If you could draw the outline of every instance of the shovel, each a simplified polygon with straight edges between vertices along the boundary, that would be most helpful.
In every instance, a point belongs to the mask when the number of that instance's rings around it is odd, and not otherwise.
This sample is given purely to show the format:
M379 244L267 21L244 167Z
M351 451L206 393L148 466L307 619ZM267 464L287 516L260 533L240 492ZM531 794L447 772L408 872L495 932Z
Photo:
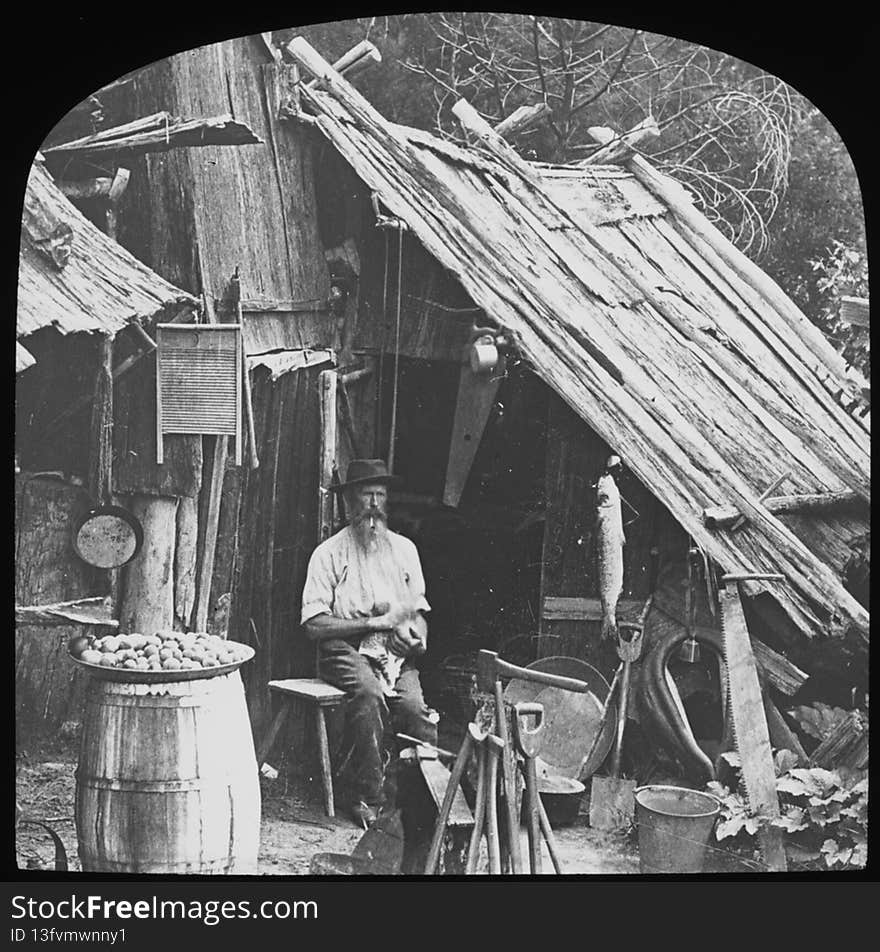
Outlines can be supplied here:
M314 854L311 859L309 871L311 875L371 875L382 876L399 875L402 863L404 842L400 810L396 809L386 813L382 813L358 841L351 854L323 853Z
M620 764L629 697L631 666L640 656L642 640L642 627L619 625L617 654L621 662L619 669L619 695L617 728L610 773L608 777L593 776L592 781L590 803L590 827L606 831L626 830L632 823L634 814L634 793L637 781L620 778ZM611 704L611 691L606 701L606 712ZM628 640L623 632L628 632L630 636Z

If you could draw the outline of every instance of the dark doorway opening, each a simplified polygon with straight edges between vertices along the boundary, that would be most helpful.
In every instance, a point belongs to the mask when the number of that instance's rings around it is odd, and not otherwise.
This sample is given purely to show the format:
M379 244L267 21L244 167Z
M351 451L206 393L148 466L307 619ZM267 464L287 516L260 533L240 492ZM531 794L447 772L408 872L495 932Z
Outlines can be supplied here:
M458 363L401 359L399 368L394 470L402 478L399 490L392 495L391 527L413 539L419 547L431 605L429 646L420 666L427 702L440 710L450 731L472 716L476 654L481 648L496 650L521 664L532 659L538 627L544 504L546 429L548 390L531 372L515 366L502 381L459 506L444 506L442 499L460 369ZM393 379L383 380L382 415L377 452L387 458L391 416Z

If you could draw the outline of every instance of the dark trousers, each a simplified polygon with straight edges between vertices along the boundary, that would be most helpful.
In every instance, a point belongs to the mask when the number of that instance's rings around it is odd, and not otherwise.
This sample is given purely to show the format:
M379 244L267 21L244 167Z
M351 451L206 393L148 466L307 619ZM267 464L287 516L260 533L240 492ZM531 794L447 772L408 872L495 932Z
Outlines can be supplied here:
M437 727L429 718L430 710L425 703L417 669L410 658L405 661L395 687L395 695L387 698L368 660L350 642L340 639L329 639L321 642L319 656L319 674L324 680L345 691L348 696L345 712L345 752L342 758L346 765L341 775L352 801L361 800L372 806L392 806L396 790L396 746L391 737L386 744L386 732L403 732L433 745L437 744ZM386 749L394 766L386 772Z

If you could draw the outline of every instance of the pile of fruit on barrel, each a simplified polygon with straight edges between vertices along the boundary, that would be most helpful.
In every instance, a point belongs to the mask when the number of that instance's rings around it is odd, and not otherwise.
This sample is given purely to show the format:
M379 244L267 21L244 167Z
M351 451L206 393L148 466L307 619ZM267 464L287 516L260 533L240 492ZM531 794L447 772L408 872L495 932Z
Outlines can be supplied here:
M101 637L83 636L72 639L69 644L70 655L83 663L105 667L153 672L164 671L171 672L213 668L246 661L252 656L252 648L203 632L164 631L146 635L139 633L108 635Z

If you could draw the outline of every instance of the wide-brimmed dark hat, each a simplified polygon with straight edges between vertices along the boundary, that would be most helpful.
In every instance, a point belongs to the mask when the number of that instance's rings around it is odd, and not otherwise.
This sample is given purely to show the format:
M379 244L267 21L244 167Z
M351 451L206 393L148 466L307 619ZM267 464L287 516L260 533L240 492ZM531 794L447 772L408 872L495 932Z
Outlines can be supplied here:
M354 486L369 483L380 483L389 484L396 483L400 477L389 474L385 461L381 459L356 459L349 462L345 481L331 485L331 490L338 491Z

